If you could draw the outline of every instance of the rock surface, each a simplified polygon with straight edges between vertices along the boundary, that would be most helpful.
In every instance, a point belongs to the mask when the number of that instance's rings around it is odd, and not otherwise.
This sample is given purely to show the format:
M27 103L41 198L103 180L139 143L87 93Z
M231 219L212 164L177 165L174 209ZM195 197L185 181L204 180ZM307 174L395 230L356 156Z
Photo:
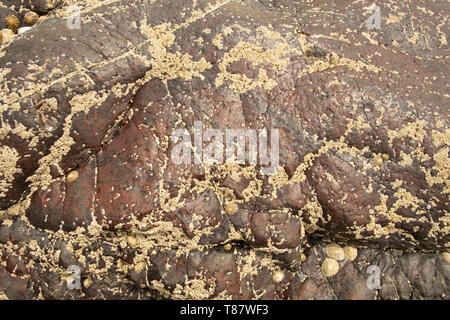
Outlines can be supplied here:
M25 7L49 17L1 48L0 59L0 298L19 299L158 299L162 298L305 299L448 299L450 288L450 264L446 251L450 249L450 162L448 26L448 1L380 1L382 24L380 30L367 30L365 3L348 1L163 0L58 1L45 9L39 1L6 1L0 13ZM176 146L171 134L182 128L193 134L195 121L201 121L204 129L266 129L270 138L279 129L279 169L271 176L261 174L261 164L176 164L171 156ZM68 29L68 5L80 6L81 29ZM67 289L68 267L80 267L81 289ZM328 253L328 243L339 243L346 258Z

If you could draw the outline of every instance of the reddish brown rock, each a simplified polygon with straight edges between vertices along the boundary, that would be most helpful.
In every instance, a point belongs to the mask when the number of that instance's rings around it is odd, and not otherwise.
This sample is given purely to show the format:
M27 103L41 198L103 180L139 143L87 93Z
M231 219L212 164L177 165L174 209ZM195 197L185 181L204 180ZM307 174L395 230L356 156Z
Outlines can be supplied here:
M12 299L215 298L252 299L444 299L448 294L449 265L438 253L449 249L448 98L448 46L446 42L445 1L430 3L416 0L395 6L383 0L382 30L367 30L364 4L282 1L167 1L162 5L133 0L82 8L82 29L67 30L64 4L41 23L3 48L0 54L2 93L0 97L0 250L0 292ZM192 136L196 120L202 122L204 135L207 129L268 129L270 138L279 129L279 171L270 177L261 173L262 164L176 164L171 156L177 145L171 134L183 128ZM335 274L321 274L323 259L330 259L322 248L329 240L359 248L356 260L340 260ZM68 290L66 283L69 266L79 266L83 285L79 290ZM380 289L369 289L367 267L374 265L382 270ZM9 1L44 13L52 8L37 1ZM406 21L406 12L421 19Z

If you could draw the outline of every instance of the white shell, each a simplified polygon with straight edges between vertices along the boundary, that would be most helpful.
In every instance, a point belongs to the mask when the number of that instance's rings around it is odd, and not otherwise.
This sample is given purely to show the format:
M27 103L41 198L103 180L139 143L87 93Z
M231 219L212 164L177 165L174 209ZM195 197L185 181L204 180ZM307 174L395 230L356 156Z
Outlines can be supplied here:
M22 27L20 28L19 28L17 32L19 33L17 34L21 34L33 28L31 27Z

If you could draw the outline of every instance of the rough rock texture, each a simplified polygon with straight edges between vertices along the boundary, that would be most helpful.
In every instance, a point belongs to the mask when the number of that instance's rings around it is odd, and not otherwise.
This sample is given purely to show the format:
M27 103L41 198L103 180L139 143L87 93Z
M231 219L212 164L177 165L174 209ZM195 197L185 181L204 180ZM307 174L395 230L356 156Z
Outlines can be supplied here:
M5 10L17 10L20 4L41 14L57 7L48 18L0 49L0 75L0 298L19 299L192 298L281 299L448 299L450 293L450 203L449 118L448 1L380 1L382 25L380 30L367 30L365 4L361 1L128 0L63 1L45 9L39 1L6 1ZM260 164L175 164L171 155L177 143L170 138L176 129L187 129L192 135L195 121L202 121L204 129L267 129L269 137L278 128L280 147L278 172L270 176L260 174ZM66 6L74 4L81 6L81 29L68 29ZM68 266L81 267L82 288L67 289ZM369 266L379 267L381 286L371 289ZM346 254L342 260L335 251L324 248L331 242L340 244ZM328 269L322 264L330 258L336 259ZM273 275L282 271L281 280Z

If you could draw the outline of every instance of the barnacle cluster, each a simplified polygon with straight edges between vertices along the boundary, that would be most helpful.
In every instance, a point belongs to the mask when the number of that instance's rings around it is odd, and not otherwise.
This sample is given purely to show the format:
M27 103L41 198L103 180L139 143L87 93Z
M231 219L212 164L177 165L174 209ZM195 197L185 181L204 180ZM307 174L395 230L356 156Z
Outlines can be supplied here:
M15 32L16 32L19 27L20 22L18 17L14 15L8 15L4 20L5 23L8 28Z
M336 275L339 270L339 266L338 262L334 259L328 258L326 258L322 264L321 270L323 275L326 277L331 277L335 275Z

